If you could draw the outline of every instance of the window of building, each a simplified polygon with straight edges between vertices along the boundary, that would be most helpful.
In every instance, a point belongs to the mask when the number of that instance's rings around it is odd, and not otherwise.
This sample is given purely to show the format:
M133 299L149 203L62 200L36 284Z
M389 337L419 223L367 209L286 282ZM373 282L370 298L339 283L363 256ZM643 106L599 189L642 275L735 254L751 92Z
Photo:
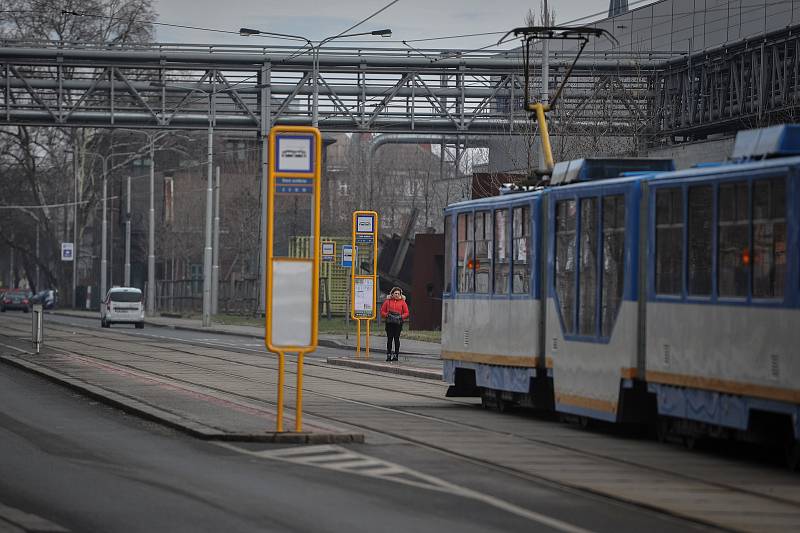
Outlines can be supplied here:
M512 255L513 259L512 266L512 292L515 294L526 294L530 292L531 268L531 225L532 221L531 216L530 206L513 207L512 214Z
M753 181L753 298L778 298L784 296L787 263L786 248L786 182L784 178L774 178Z
M490 211L480 211L475 213L475 258L472 266L475 272L475 293L486 294L490 293L490 288L492 269L492 240L493 236L492 227L492 216Z
M508 222L508 210L504 209L495 211L494 218L494 294L506 294L509 292L510 256Z
M452 227L452 217L448 215L444 219L444 235L445 239L444 258L444 293L452 293L452 254L451 250L452 240L452 233L451 235Z
M712 289L712 252L713 212L713 197L711 185L692 186L688 190L688 237L687 256L688 270L687 275L688 285L687 290L689 295L698 296L710 296Z
M678 295L682 293L683 237L684 217L683 196L680 188L669 188L656 191L656 232L655 284L657 294Z
M722 297L747 297L749 289L749 270L751 259L749 239L749 201L748 184L745 180L741 182L723 184L719 186L718 209L718 265L717 270L718 294Z
M602 275L601 316L601 328L602 336L606 337L610 336L623 297L625 267L624 263L625 257L624 251L625 243L625 204L623 195L616 195L603 198L603 225L602 229L603 241Z
M587 198L581 200L580 236L579 289L578 315L579 335L595 335L597 318L597 292L598 282L597 271L598 249L597 198Z
M556 207L555 276L556 292L565 330L568 334L574 332L575 275L576 271L575 257L576 233L576 200L565 200L557 202Z
M473 252L473 242L474 234L473 217L472 213L463 213L458 215L457 222L457 289L459 293L466 293L473 292L474 288L474 272L472 265L474 257Z

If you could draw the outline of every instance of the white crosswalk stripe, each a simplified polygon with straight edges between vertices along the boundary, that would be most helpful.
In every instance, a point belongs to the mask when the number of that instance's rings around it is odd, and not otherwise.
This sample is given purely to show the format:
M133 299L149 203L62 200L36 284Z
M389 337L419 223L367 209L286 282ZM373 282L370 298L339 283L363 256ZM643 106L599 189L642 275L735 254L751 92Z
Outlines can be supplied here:
M559 520L512 504L494 497L452 484L444 480L386 461L355 452L336 445L319 445L254 451L243 449L228 443L218 443L218 445L246 454L263 458L354 474L452 494L478 501L566 533L591 533L590 531Z

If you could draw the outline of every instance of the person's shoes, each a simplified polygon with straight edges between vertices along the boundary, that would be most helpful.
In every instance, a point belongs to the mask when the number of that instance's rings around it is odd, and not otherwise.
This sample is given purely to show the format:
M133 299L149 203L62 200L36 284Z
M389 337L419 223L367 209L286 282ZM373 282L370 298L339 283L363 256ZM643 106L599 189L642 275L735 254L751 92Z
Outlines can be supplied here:
M391 362L393 360L391 354L387 354L386 361L387 362Z
M392 360L396 362L398 361L399 354L395 354Z

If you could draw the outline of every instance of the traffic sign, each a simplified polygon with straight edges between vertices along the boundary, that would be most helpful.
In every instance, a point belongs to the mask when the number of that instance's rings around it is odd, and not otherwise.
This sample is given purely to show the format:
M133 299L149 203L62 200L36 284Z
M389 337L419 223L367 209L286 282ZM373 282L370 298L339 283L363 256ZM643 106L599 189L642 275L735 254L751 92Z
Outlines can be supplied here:
M61 261L73 261L74 257L74 243L68 242L64 242L61 246Z
M375 215L371 214L356 214L356 227L355 229L356 233L369 234L373 234L375 225Z
M321 260L324 262L333 262L335 258L335 242L324 242L320 244L322 248L321 253Z
M286 353L297 353L295 424L295 432L302 432L302 384L304 355L316 349L318 341L319 268L322 249L313 246L310 257L292 257L283 244L282 228L288 219L301 212L310 213L310 228L301 232L315 243L320 242L320 168L322 139L318 128L294 126L276 126L271 129L269 135L268 177L269 181L267 207L267 248L266 267L267 273L265 343L268 350L278 355L278 389L276 427L277 432L283 432L284 369Z
M351 268L353 259L353 245L343 245L342 248L341 261L340 266L344 268Z

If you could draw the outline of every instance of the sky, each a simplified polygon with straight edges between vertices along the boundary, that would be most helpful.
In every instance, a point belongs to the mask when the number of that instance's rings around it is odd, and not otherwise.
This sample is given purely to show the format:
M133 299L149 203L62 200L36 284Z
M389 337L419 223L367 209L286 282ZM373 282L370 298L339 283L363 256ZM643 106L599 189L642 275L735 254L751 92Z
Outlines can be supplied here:
M154 4L159 16L159 22L224 30L236 32L242 27L303 36L316 41L338 34L389 4L390 0L246 0L155 0ZM341 46L404 46L401 41L490 32L504 32L523 25L528 8L538 12L540 0L398 0L395 4L357 28L354 32L390 28L394 32L390 39L370 36L364 44L340 42ZM158 26L156 37L159 42L277 45L290 43L255 37L243 37L233 34ZM609 0L548 0L555 12L557 23L563 24L585 16L608 11ZM495 44L501 35L485 35L465 38L413 42L413 47L468 49ZM632 8L648 4L655 0L628 0Z

